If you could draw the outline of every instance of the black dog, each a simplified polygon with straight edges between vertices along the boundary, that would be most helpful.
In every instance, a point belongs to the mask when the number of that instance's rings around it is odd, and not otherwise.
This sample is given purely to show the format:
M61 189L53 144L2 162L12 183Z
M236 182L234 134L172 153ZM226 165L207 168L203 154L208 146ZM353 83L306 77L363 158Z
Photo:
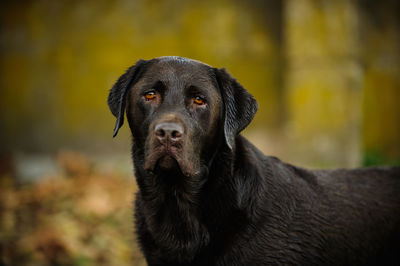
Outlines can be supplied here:
M146 61L141 59L123 75L119 79L110 91L108 102L111 111L117 118L114 137L123 123L125 108L133 139L132 154L139 191L136 200L136 228L141 247L149 265L400 265L400 168L376 168L347 170L311 171L287 164L274 157L265 156L255 147L239 134L251 121L257 110L257 102L244 88L223 69L218 69L194 60L177 57L163 57Z

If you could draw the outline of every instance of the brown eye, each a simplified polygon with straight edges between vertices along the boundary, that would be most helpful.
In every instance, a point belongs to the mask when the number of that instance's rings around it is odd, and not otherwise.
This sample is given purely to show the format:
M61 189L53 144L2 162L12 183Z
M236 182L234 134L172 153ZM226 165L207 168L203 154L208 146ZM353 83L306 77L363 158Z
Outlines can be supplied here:
M194 98L193 101L195 104L200 105L204 105L205 103L204 99L198 96Z
M146 93L145 96L144 96L147 101L148 101L152 100L156 98L156 92L154 91L150 91Z

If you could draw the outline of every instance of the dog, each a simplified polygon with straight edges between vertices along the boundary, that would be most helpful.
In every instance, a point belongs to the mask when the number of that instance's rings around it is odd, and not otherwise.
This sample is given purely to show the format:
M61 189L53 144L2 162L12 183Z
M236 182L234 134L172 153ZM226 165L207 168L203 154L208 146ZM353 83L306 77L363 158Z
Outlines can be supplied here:
M248 91L224 69L215 68L195 60L179 57L162 57L148 60L140 60L120 77L110 91L108 98L108 105L116 119L114 138L123 124L125 111L132 135L132 155L136 179L139 188L135 202L135 225L139 243L149 265L368 265L400 265L400 167L324 170L308 170L285 163L275 157L265 156L239 133L251 122L257 110L257 102Z

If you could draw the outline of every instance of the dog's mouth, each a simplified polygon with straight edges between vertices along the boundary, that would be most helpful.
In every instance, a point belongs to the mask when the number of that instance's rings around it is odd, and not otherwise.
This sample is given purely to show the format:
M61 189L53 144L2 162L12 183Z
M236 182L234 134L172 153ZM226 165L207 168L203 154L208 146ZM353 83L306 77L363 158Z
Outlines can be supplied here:
M179 171L185 176L189 177L193 176L197 173L194 168L193 165L183 153L182 151L175 148L161 146L152 150L153 151L146 152L145 159L144 169L153 173L166 171L171 172L175 172Z
M175 169L179 169L180 167L177 161L174 156L170 154L167 154L158 159L155 166L156 168L158 167L162 170L168 170Z

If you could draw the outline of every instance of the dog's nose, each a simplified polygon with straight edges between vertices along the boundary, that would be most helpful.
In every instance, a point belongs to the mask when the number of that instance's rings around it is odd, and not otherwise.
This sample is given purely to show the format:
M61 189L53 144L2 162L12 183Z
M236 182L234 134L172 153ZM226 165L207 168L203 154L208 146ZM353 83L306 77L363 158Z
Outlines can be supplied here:
M180 140L183 134L183 128L180 124L173 122L164 122L157 124L155 127L155 134L161 143L164 143L169 140L175 142Z

